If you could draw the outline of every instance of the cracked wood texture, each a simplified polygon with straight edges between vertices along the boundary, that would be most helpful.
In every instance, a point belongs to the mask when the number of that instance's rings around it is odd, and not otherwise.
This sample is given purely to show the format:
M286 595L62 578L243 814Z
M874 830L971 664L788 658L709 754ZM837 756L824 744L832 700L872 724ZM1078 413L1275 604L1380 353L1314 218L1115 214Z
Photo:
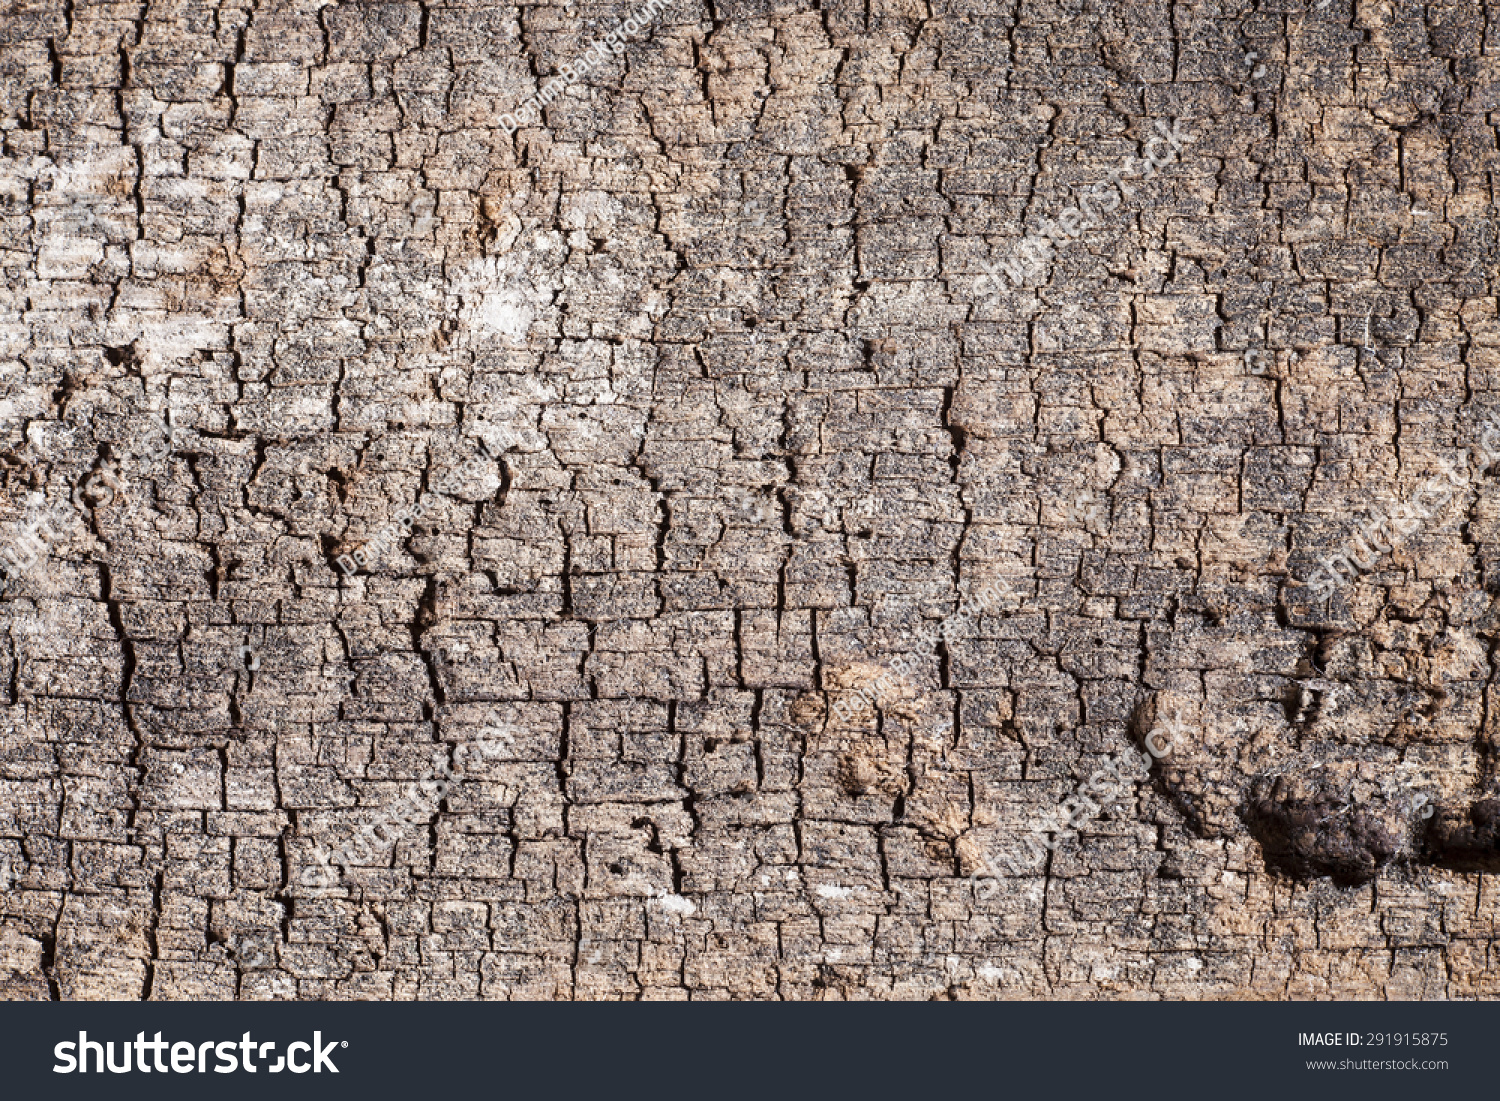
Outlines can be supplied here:
M13 555L0 605L0 991L12 999L1471 998L1492 995L1500 810L1494 760L1500 492L1486 462L1464 465L1500 396L1494 215L1500 31L1489 3L1263 0L1259 3L675 0L513 135L503 117L635 10L617 3L6 0L0 7L0 524ZM1193 136L1148 178L1126 172L1117 206L1056 250L1024 286L982 283L982 271L1148 146L1160 121ZM516 735L325 884L306 874L496 722ZM1457 463L1448 502L1332 592L1308 584L1320 560ZM1056 821L1099 765L1167 724L1172 751L1107 807ZM984 586L1001 596L936 639L930 631ZM1003 860L1029 834L1053 842L1038 860Z

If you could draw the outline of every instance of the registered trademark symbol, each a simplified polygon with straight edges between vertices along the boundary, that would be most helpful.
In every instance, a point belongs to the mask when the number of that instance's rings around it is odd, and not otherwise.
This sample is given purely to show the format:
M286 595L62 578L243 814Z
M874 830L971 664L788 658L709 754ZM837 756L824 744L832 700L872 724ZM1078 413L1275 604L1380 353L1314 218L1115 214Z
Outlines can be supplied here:
M342 1041L341 1043L341 1047L346 1048L348 1047L348 1041Z

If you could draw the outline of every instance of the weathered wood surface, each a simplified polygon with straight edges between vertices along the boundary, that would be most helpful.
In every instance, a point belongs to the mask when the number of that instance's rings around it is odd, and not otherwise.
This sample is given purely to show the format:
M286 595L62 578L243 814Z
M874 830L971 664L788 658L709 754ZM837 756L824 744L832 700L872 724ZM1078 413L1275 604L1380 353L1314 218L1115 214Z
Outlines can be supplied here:
M1495 617L1500 501L1482 437L1500 388L1494 201L1500 48L1492 5L1280 0L1253 10L1213 3L671 4L513 135L503 118L634 9L600 4L19 2L0 15L0 528L13 555L0 609L0 991L13 998L523 998L1472 997L1496 994ZM1115 171L1128 192L1018 287L981 284L983 270ZM320 880L317 861L396 807L431 766L498 728L507 738L358 860ZM1308 584L1372 513L1406 503L1446 470L1450 493L1339 585ZM1093 808L1074 796L1105 761L1153 737L1171 751ZM1118 173L1162 123L1192 135L1148 180Z

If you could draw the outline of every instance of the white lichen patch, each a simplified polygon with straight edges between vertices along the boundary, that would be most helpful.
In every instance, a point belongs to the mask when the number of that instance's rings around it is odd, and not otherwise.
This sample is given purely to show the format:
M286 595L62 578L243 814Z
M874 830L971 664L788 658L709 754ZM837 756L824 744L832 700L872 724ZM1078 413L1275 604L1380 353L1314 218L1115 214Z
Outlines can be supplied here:
M672 894L665 894L655 900L664 911L682 916L689 916L696 912L697 906L690 900L683 896Z
M454 338L462 346L481 348L488 346L523 347L534 325L553 302L554 293L545 280L534 276L527 270L531 252L552 251L552 242L547 240L533 249L473 260L462 266L448 288L451 305L450 317L458 323Z

